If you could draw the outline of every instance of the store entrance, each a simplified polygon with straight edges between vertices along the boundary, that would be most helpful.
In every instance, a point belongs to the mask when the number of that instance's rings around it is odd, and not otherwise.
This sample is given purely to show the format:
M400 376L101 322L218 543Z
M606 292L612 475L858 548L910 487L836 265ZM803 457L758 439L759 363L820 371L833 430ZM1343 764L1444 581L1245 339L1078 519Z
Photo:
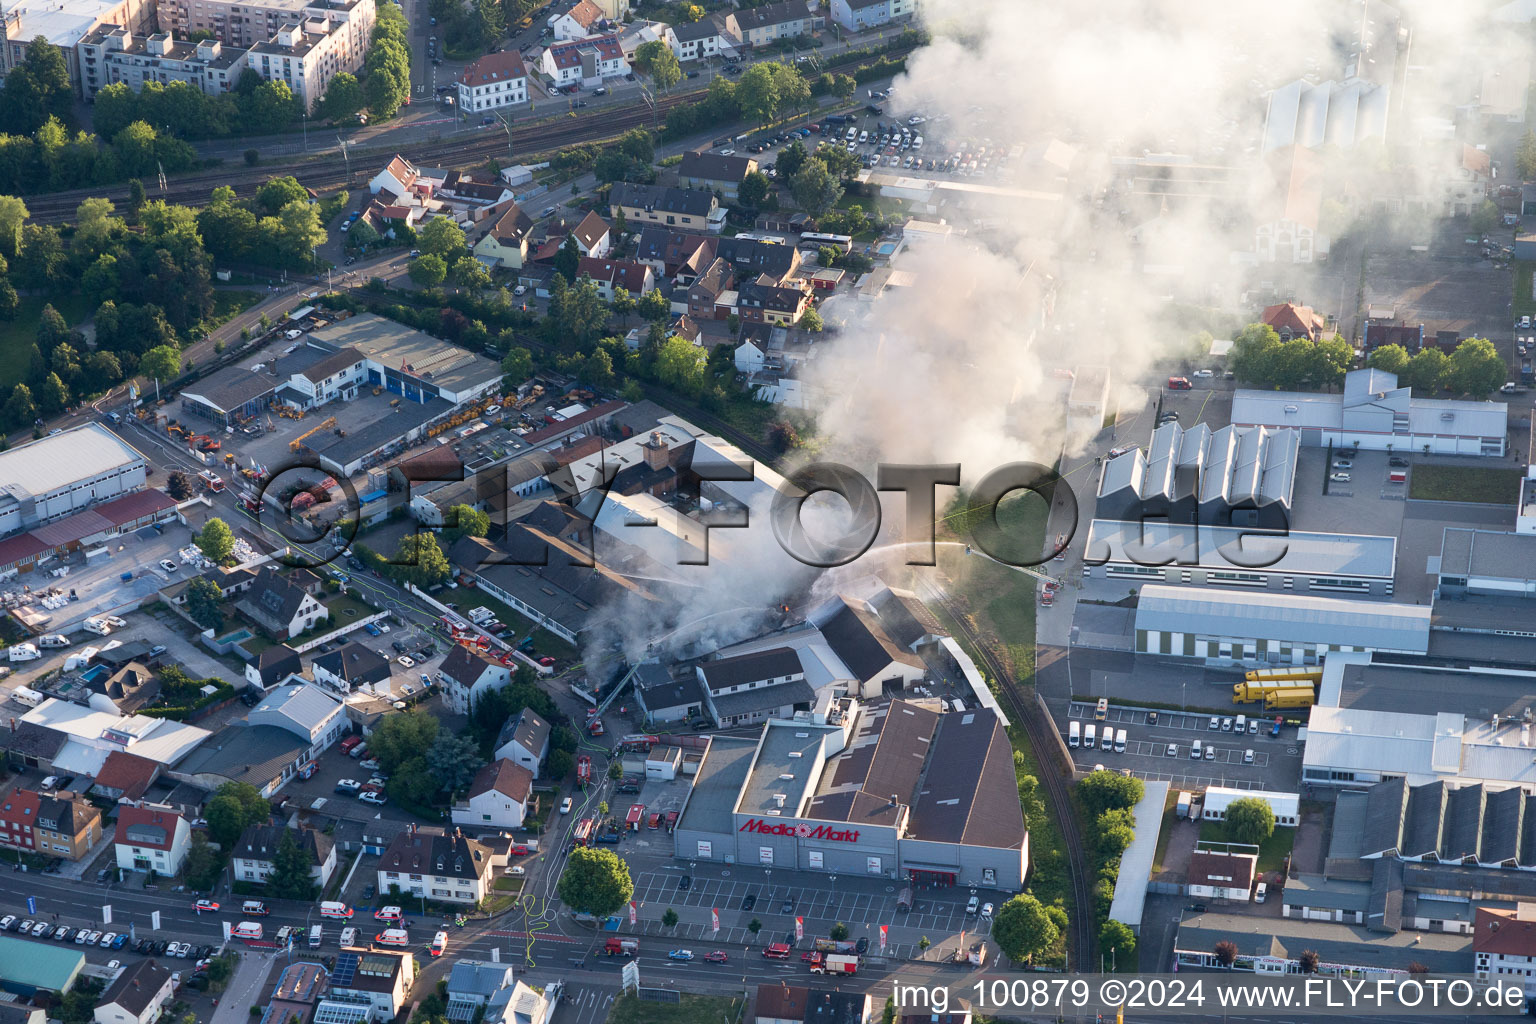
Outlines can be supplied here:
M909 869L909 880L914 887L921 889L929 889L950 888L956 884L954 872L934 871L915 869Z

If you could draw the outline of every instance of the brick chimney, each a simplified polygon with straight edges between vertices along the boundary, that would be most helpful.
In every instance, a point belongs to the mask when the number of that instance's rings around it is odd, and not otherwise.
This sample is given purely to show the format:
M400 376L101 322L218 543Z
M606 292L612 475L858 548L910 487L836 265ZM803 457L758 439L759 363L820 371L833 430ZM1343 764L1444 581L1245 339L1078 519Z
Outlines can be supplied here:
M653 470L661 470L667 466L667 447L660 437L659 432L653 430L648 440L641 446L644 450L644 459L647 467Z

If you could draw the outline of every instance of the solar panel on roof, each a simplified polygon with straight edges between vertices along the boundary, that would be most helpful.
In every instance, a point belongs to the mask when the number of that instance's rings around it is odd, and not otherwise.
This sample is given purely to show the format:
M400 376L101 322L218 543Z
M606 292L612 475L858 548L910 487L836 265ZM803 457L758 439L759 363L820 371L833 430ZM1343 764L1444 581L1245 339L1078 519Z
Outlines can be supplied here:
M358 954L352 953L343 953L338 956L335 968L332 975L333 984L343 987L350 986L355 978L360 958Z

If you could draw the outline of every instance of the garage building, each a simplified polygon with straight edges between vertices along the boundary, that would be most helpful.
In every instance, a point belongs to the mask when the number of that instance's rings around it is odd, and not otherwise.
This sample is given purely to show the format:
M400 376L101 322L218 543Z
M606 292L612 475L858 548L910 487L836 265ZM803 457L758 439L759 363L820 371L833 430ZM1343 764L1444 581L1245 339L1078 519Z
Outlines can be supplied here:
M1505 598L1536 598L1536 535L1453 527L1444 529L1437 570L1438 596L1484 595Z
M72 514L95 504L145 487L147 459L101 423L89 423L0 452L0 536L31 528Z
M1013 773L1012 748L996 716L985 712L940 713L902 699L875 706L824 694L814 710L788 721L769 720L756 740L714 737L685 803L675 834L676 857L848 875L880 876L910 884L937 886L970 885L1012 892L1022 888L1028 867L1028 839Z
M1317 664L1321 655L1331 651L1379 651L1424 655L1428 649L1431 609L1427 606L1355 601L1321 596L1149 585L1142 588L1135 619L1137 652L1199 659L1217 663Z

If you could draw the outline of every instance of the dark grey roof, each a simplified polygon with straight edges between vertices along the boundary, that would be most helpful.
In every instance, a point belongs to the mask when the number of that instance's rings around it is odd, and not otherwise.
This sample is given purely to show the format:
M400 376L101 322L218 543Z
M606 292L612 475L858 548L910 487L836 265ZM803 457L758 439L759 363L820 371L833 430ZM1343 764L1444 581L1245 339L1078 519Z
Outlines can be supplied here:
M1333 878L1321 875L1301 875L1287 879L1282 892L1282 904L1289 906L1303 908L1356 911L1363 913L1368 910L1371 887L1369 883L1353 880Z
M1371 883L1371 891L1366 920L1367 925L1372 931L1395 932L1401 930L1404 871L1404 863L1394 858L1382 858L1374 862Z
M736 155L722 155L717 153L688 151L684 153L677 170L680 178L730 182L740 182L747 174L755 162L752 158Z
M526 751L535 756L541 756L552 732L550 724L530 708L525 708L516 716L508 719L501 729L497 742L498 747L514 740Z
M284 768L295 761L307 750L308 744L286 729L268 725L230 725L216 732L188 755L176 768L178 775L212 775L231 781L246 782L261 790L282 774Z
M1027 836L1013 762L1013 751L1000 722L991 712L969 712L940 715L913 804L908 832L915 838L974 846L1021 849Z
M1526 871L1493 869L1470 866L1398 862L1402 869L1401 886L1423 893L1483 899L1499 898L1529 900L1536 900L1536 873Z
M1487 794L1483 819L1479 859L1487 864L1513 862L1518 855L1523 823L1525 816L1527 794L1520 789L1513 788Z
M814 17L804 0L785 0L783 2L735 11L737 22L743 31L754 28L761 28Z
M620 182L612 186L610 193L610 204L614 206L627 206L670 213L704 217L709 215L717 204L714 194L704 190L685 189Z
M290 673L301 673L303 668L299 654L286 644L279 643L264 649L258 655L256 661L257 669L263 684L269 686L279 682Z
M843 607L819 627L833 651L849 670L861 681L868 681L894 661L914 666L921 666L921 661L914 655L895 644L873 616L858 606L853 598L840 598Z
M1413 788L1410 792L1403 841L1400 852L1403 857L1412 858L1437 854L1445 815L1446 797L1446 785L1441 780Z
M14 722L12 728L0 729L0 747L13 754L49 760L56 756L69 737L64 733L29 722Z
M258 824L249 826L242 832L233 850L233 857L247 860L272 861L284 834L293 831L282 825ZM334 843L330 836L311 828L301 828L293 836L301 849L307 850L317 864L323 864L334 848Z
M748 685L770 679L799 676L803 678L803 669L798 653L791 648L781 647L758 652L704 662L699 667L711 692L717 694L726 687Z
M712 14L695 22L679 22L671 26L674 37L680 42L687 42L710 38L722 34L724 30L720 16Z
M148 643L138 640L133 640L125 643L119 647L98 652L95 660L114 667L120 667L134 661L147 661L150 648Z
M308 380L317 384L341 371L364 361L364 355L352 347L345 347L332 351L322 350L322 356L299 373Z
M1395 852L1401 847L1408 795L1406 779L1398 778L1373 786L1367 791L1362 840L1359 851L1362 855Z
M1524 806L1523 821L1520 829L1519 866L1526 868L1536 866L1536 794L1526 794Z
M351 642L338 649L313 659L312 664L346 681L353 686L376 683L389 678L391 674L390 662L376 651L358 642Z
M638 698L649 713L656 714L664 710L702 705L704 701L704 690L694 673L687 673L675 678L662 666L642 665L636 680ZM649 674L644 670L653 667L660 671Z
M717 715L723 719L762 710L771 710L791 706L808 708L815 701L815 691L804 679L735 693L711 696L711 702Z
M846 749L828 762L809 806L808 816L861 823L897 825L903 807L911 807L920 796L920 785L941 715L936 712L899 699L882 708L864 708L855 725L855 732Z
M246 615L269 628L286 630L298 611L307 592L270 567L263 571L252 588L243 595L236 606Z
M118 976L102 995L97 1006L117 1005L137 1018L143 1017L150 1007L154 998L166 984L173 973L150 958L130 963Z
M715 255L738 271L749 271L755 274L765 273L778 278L786 276L798 266L798 248L784 243L737 237L721 237L715 243Z
M490 850L485 845L458 832L446 833L419 829L397 833L380 859L380 870L418 874L437 874L457 878L483 877L490 869Z
M183 394L189 397L200 398L224 412L230 412L273 391L284 379L256 373L243 367L235 366L219 371L184 389Z
M1296 960L1305 949L1315 951L1323 962L1403 971L1414 961L1425 963L1433 973L1464 973L1471 958L1472 936L1430 933L1382 934L1359 926L1248 914L1203 913L1189 916L1180 923L1175 945L1180 951L1212 952L1219 941L1230 941L1237 945L1240 955L1255 957L1273 956Z
M1452 790L1448 794L1444 825L1439 846L1439 858L1444 861L1459 861L1478 856L1482 831L1484 791L1482 785L1471 785Z
M457 682L467 688L473 687L480 679L486 670L498 667L500 663L485 654L466 645L456 644L438 668L439 673Z

